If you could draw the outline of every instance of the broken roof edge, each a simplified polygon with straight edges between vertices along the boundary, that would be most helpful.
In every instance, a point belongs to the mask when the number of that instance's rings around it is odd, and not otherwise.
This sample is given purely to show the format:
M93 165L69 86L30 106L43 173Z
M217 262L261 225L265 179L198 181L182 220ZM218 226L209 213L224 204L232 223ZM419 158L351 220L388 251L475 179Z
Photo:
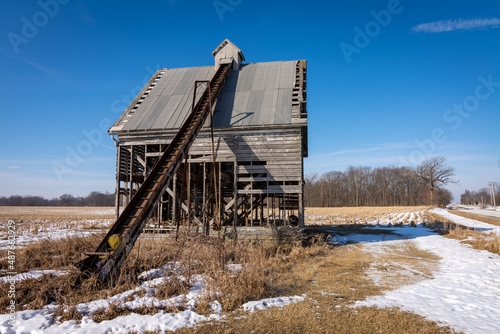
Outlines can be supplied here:
M163 68L156 71L149 80L140 91L127 107L126 107L118 118L108 130L108 134L116 133L116 131L120 131L121 129L117 129L122 121L128 116L133 108L144 95L154 81L158 78L160 74L164 73L169 69Z

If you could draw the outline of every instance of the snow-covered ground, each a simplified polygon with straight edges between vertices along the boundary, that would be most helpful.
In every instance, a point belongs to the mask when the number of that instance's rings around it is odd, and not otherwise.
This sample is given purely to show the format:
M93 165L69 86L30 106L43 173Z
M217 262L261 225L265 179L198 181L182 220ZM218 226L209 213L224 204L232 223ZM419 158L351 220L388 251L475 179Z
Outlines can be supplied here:
M40 310L33 310L19 311L15 313L16 325L12 326L10 314L0 314L0 330L1 334L42 333L86 333L90 334L107 333L122 333L152 331L174 331L183 327L191 327L201 322L223 320L221 304L215 300L209 303L213 314L207 316L201 315L195 312L198 301L206 295L205 280L202 275L193 275L189 281L191 288L187 293L160 300L154 296L155 289L166 280L170 279L169 275L173 273L181 280L186 280L180 274L178 265L174 262L157 269L142 273L138 277L150 279L136 288L105 299L102 299L76 305L76 310L84 316L79 324L75 320L66 321L62 323L53 317L54 312L61 306L57 305L49 305ZM92 315L99 311L109 308L112 304L118 307L134 310L142 307L173 308L183 309L183 311L172 313L161 311L152 315L142 315L134 313L98 323L92 320ZM264 299L259 301L252 301L242 305L242 309L246 311L264 310L271 307L282 307L286 305L304 300L306 296L293 296ZM241 270L241 266L233 265L230 270L236 271ZM36 277L38 273L32 272L31 276Z
M92 234L99 233L103 233L103 230L88 230L84 231L72 230L63 230L57 231L52 231L46 232L32 233L26 232L16 237L15 245L19 248L22 248L24 245L40 241L45 239L49 240L53 240L65 238L78 237L83 237L88 236ZM10 241L7 239L3 240L0 240L0 250L9 249Z
M448 211L443 209L435 208L430 211L458 224L476 229L484 232L488 232L495 233L500 235L500 227L495 225L489 224L476 220L463 217L453 214Z
M54 240L63 238L80 237L88 236L92 234L105 232L108 227L113 223L113 219L91 219L69 220L62 219L58 221L44 220L27 220L16 223L15 228L16 235L15 242L16 248L21 248L26 244L37 242L47 239ZM8 238L7 234L9 230L7 227L7 222L0 222L0 250L4 249L12 243Z
M396 246L410 239L421 249L429 251L439 256L439 270L433 274L433 277L412 285L406 285L396 290L388 291L384 295L372 297L355 304L359 306L398 307L423 316L429 319L467 333L500 333L500 256L486 251L475 250L457 240L445 238L420 226L414 228L410 227L396 228L390 229L398 235L385 236L383 240L376 240L377 236L370 235L370 239L366 241L366 235L356 235L348 236L352 241L362 243L365 250L372 253L385 252L388 246ZM461 224L496 232L496 227L491 225L452 215L446 215L446 211L437 209L436 213Z
M459 211L471 214L475 214L483 216L488 217L500 218L500 209L494 208L489 208L485 209L475 209L463 210L459 210Z

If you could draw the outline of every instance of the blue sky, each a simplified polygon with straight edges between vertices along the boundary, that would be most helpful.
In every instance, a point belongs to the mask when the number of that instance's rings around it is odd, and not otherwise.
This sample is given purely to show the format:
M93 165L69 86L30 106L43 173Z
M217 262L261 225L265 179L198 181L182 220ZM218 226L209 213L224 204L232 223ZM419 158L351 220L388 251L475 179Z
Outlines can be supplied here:
M156 69L213 65L212 51L227 37L242 50L248 62L307 59L308 69L309 155L305 162L305 173L343 170L349 166L417 166L423 159L438 155L446 157L460 183L448 187L457 198L465 189L477 190L500 178L500 1L490 1L291 1L210 0L202 1L158 0L154 1L0 0L0 197L16 194L54 197L66 193L85 195L94 190L114 192L116 148L106 131Z

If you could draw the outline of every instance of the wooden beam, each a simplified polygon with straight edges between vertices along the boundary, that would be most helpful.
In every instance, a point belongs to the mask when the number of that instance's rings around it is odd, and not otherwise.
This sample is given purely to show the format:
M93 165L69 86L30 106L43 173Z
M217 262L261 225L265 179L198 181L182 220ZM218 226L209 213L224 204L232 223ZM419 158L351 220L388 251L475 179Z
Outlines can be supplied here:
M133 196L133 174L134 168L133 170L134 162L134 147L136 146L132 146L130 150L129 149L130 154L130 158L129 175L129 193L128 202L130 202Z
M190 228L191 222L191 165L192 164L188 163L187 168L187 178L186 176L187 182L187 211L186 209L188 221L188 225ZM185 163L187 163L187 158L186 161Z
M207 209L206 192L206 162L203 162L203 191L202 189L203 195L203 204L202 208L203 214L202 222L204 227L205 227L207 219L206 214ZM208 235L209 231L208 227L206 230L206 234Z
M120 174L121 164L121 147L122 146L118 145L117 150L117 161L116 172L117 170L116 179L115 202L116 220L119 218L120 212L120 189L121 185L120 178L121 172Z
M181 203L180 207L185 213L189 215L189 210L185 203L184 204L181 200L180 203ZM174 200L175 203L175 201L176 197L174 192L169 188L167 188L166 191ZM196 222L196 223L200 225L202 224L200 220L195 216L193 216L193 218Z
M234 212L233 217L233 223L234 235L238 236L237 235L237 230L238 210L238 200L237 179L237 175L236 171L237 167L236 161L235 160L233 167L234 180L233 189L233 198L228 204L232 201L234 206L233 208Z
M172 222L175 224L177 220L177 199L176 195L177 191L177 173L176 173L173 178L173 187L172 185L173 190L172 191L169 187L167 190L167 194L168 193L171 195L173 203L172 204L173 208L172 213Z

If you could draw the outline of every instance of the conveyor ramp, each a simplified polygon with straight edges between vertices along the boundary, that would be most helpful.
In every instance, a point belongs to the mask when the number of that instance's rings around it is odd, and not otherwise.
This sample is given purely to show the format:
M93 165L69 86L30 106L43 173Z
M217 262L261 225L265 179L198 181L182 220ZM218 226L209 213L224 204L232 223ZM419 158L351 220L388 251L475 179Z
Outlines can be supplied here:
M193 98L193 109L172 141L168 146L143 183L94 252L86 253L87 257L76 264L83 271L76 283L80 282L82 278L97 274L99 279L103 282L112 282L117 276L121 265L130 252L144 227L153 213L162 196L171 182L182 161L187 155L190 147L206 120L231 70L231 64L221 64L211 81L207 82L205 91L194 106L195 96ZM195 82L195 87L199 84Z

